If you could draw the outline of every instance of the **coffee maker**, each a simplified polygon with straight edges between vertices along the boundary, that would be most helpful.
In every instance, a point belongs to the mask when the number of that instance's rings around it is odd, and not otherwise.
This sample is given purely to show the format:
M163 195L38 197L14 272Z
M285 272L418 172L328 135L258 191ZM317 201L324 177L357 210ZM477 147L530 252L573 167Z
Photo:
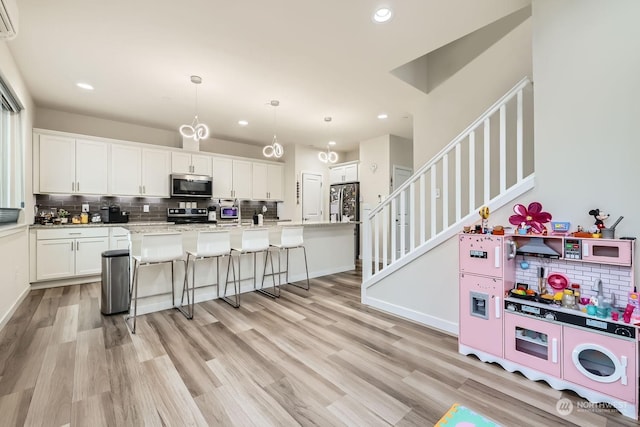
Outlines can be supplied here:
M129 219L129 213L127 212L121 211L120 207L115 205L105 207L101 207L100 211L100 215L103 223L128 223Z
M212 205L207 208L208 220L209 223L217 223L217 207L214 205Z

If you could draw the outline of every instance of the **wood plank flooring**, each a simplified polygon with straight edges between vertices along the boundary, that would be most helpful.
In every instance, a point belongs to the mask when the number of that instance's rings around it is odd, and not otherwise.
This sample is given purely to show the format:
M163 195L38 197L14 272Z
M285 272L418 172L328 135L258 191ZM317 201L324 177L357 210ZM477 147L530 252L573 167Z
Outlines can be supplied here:
M546 383L529 381L520 375L457 353L457 338L359 304L361 276L358 270L312 280L310 292L289 286L276 301L255 293L243 294L242 307L237 310L218 300L196 304L195 320L189 321L173 309L139 317L137 335L129 334L122 315L102 316L99 312L99 283L32 291L0 333L0 425L55 426L180 426L184 425L263 426L433 426L453 403L461 403L505 426L633 426L640 425L612 410L598 412L575 411L564 418L555 409L559 398L582 401L575 393L552 390Z

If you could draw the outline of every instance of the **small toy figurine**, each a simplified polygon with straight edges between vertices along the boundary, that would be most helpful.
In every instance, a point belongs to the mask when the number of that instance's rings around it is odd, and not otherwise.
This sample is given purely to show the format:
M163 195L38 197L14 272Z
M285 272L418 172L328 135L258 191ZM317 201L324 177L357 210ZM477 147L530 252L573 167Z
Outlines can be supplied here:
M610 215L601 211L598 209L593 209L589 211L589 215L590 215L594 216L595 220L595 225L596 225L598 229L606 228L604 224L604 220L606 220Z

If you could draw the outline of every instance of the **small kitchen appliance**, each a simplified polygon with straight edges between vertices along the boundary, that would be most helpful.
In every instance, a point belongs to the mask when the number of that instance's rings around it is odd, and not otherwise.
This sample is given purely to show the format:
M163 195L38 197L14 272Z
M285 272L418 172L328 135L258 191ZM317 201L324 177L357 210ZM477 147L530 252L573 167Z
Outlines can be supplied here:
M101 207L100 212L100 216L103 223L129 223L129 213L121 210L119 206L115 205L112 205L107 207Z
M238 219L239 217L239 207L237 206L227 206L221 205L220 208L220 219Z
M208 222L208 210L203 208L167 208L167 222L172 222L178 224L200 223L204 223Z
M212 177L203 175L181 174L170 174L170 181L171 197L187 197L192 198L196 197L201 198L212 198Z
M217 221L217 209L215 205L214 205L207 207L207 210L208 222L212 223L216 223Z

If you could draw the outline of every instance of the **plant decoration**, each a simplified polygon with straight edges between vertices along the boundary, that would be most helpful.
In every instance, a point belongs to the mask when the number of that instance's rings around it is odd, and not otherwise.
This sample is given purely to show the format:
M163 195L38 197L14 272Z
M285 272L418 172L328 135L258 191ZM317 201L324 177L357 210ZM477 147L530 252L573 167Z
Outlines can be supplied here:
M58 209L57 213L60 218L64 218L68 217L70 213L67 210L63 209Z
M543 224L550 222L553 216L550 213L542 211L542 205L538 202L531 202L527 208L521 204L516 204L513 209L515 215L510 216L509 221L512 225L520 226L522 228L529 228L536 233L542 233L547 229Z

